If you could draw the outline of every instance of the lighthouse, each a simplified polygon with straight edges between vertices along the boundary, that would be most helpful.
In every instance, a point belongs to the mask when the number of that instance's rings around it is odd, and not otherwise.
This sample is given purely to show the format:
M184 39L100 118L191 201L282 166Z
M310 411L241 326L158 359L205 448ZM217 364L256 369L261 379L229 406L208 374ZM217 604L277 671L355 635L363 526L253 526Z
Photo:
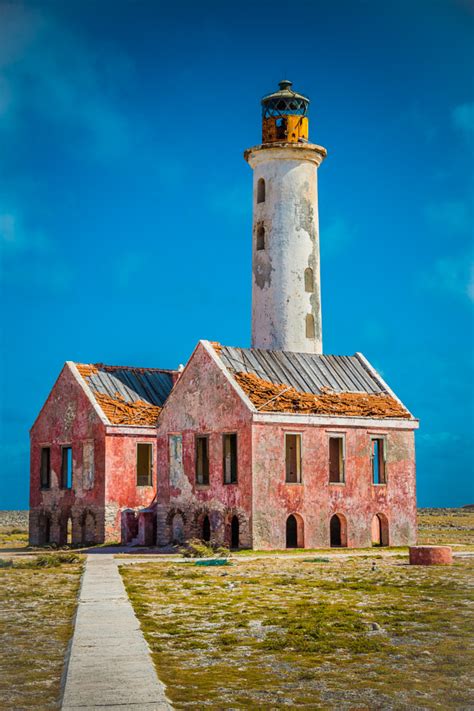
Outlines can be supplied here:
M262 98L262 143L245 151L244 156L253 170L252 287L252 347L256 348L322 354L322 330L317 178L317 169L327 155L326 149L308 141L308 98L293 91L291 81L280 81L278 91Z

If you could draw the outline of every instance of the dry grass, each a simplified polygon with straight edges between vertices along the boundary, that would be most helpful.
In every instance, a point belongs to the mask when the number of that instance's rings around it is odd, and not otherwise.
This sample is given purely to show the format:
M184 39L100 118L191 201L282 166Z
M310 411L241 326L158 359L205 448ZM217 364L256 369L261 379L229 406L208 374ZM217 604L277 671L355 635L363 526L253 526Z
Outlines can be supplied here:
M76 563L50 567L35 567L35 559L26 561L15 560L13 567L0 568L0 705L0 709L59 709L60 684L66 649L73 631L72 622L76 606L82 563ZM40 557L44 559L55 557L50 555Z
M460 544L464 547L474 546L474 510L464 509L418 509L418 544Z
M473 599L469 589L474 563L466 558L449 567L408 567L405 556L386 558L334 559L327 563L284 559L239 560L235 565L219 568L201 568L186 564L143 564L121 567L126 587L153 653L157 670L176 709L260 709L267 711L280 707L318 709L451 709L470 708L474 701L470 688L472 618L469 614Z

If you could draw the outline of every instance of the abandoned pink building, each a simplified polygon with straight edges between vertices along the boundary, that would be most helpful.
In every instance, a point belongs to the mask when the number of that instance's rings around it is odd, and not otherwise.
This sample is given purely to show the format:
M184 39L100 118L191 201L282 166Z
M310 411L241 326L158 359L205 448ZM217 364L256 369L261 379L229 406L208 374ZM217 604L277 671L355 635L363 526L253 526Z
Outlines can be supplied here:
M416 539L415 436L418 422L361 353L349 356L322 354L317 171L327 150L308 141L308 98L293 91L291 82L283 81L276 92L263 98L262 143L244 152L253 173L252 348L235 348L200 340L184 369L171 370L67 362L31 430L30 543L89 544L111 541L162 546L197 538L228 546L267 549L414 544Z

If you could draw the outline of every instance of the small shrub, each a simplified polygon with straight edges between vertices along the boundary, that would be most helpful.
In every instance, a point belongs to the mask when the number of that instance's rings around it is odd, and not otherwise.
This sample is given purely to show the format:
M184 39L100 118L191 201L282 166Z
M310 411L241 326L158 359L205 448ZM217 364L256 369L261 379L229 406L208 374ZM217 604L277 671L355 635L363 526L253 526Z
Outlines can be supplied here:
M70 552L68 553L60 553L42 554L35 557L35 558L17 563L17 567L34 568L51 568L58 567L65 564L72 564L80 562L80 556L74 553Z
M9 568L13 567L13 561L10 559L0 559L0 569Z
M201 539L192 539L180 550L184 558L196 558L229 557L229 549L221 546L217 546L200 540Z

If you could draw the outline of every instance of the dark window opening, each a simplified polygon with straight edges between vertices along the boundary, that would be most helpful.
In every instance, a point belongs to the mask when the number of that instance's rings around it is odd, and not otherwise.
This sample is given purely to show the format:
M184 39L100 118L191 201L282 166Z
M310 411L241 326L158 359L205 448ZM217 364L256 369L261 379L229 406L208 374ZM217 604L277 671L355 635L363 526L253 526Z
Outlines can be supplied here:
M386 484L385 461L385 442L383 438L373 438L372 441L371 457L372 465L372 480L374 484Z
M208 444L208 437L200 436L196 438L196 480L198 484L207 485L209 484L209 467Z
M258 181L257 186L257 203L261 203L265 202L266 194L265 180L261 177Z
M372 520L372 546L389 546L389 537L388 522L387 517L383 514L376 514Z
M265 229L263 225L259 225L257 229L257 236L256 245L257 251L265 250Z
M286 522L286 548L298 548L298 526L296 518L294 515L290 515Z
M339 516L335 515L330 519L330 543L331 547L342 547L342 539L341 522Z
M41 450L41 457L40 480L40 487L43 489L49 489L51 482L50 453L50 447L43 447Z
M234 515L231 522L231 548L236 549L239 547L239 521L238 517Z
M291 483L301 483L301 434L285 434L286 476L286 482Z
M306 335L307 338L315 338L315 325L314 318L313 314L307 314L306 317L305 327Z
M72 451L72 447L63 447L62 450L61 478L61 487L65 489L71 489L72 487L73 468Z
M202 527L202 540L206 542L209 542L211 538L211 530L209 517L210 516L206 515L203 520Z
M237 482L237 434L223 434L223 461L224 483L229 484Z
M310 293L314 292L314 285L313 270L309 267L305 269L304 276L305 291Z
M152 444L146 443L137 443L137 486L152 486L153 455L153 449Z
M344 441L343 437L329 437L329 481L332 483L344 483Z

